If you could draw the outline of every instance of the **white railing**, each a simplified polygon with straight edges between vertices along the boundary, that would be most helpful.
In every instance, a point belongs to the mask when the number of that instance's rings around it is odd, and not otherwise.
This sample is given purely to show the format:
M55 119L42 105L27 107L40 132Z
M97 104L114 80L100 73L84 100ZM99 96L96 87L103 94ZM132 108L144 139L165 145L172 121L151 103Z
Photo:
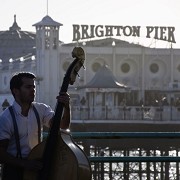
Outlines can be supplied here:
M78 106L72 106L72 119L77 120L147 120L166 121L180 121L180 107L179 109L173 106L153 107L147 106L143 107L139 106L125 106L127 107L119 106L110 107L108 106L98 106L94 107Z

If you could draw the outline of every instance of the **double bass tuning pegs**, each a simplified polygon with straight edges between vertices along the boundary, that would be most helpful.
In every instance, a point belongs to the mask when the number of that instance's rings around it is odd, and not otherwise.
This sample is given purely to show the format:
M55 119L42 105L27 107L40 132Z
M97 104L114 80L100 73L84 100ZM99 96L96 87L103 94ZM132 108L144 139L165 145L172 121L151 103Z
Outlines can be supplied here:
M76 70L75 72L78 78L80 78L80 76L78 72Z
M86 68L83 64L82 66L85 71L86 69Z

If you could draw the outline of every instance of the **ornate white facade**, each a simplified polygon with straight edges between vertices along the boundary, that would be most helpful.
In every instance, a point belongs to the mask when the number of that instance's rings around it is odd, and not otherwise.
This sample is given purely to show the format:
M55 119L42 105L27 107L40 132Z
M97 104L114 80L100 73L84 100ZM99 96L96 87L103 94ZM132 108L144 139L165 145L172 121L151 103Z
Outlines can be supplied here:
M180 96L180 49L173 49L149 48L112 38L108 38L83 42L64 44L59 39L59 31L62 24L54 21L53 19L46 15L42 20L34 25L36 29L36 42L35 51L29 54L19 54L19 58L11 59L6 64L1 56L0 65L0 105L7 98L11 104L12 100L9 88L9 80L12 74L17 71L31 71L37 75L37 100L49 104L54 108L56 103L56 96L57 96L63 80L64 75L69 65L73 60L71 53L73 49L76 45L83 47L86 57L85 64L86 70L81 69L79 73L80 77L75 83L74 85L69 87L69 92L72 97L73 104L77 106L84 97L86 101L86 106L90 107L98 105L101 106L109 105L114 106L121 106L125 99L126 106L139 105L142 100L143 105L151 106L156 100L161 101L161 97L164 96L169 103L173 100L173 104ZM123 84L129 88L123 91L122 89L112 87L104 88L99 88L97 83L94 87L85 87L91 81L98 71L98 70L105 65L106 65L116 79L118 83ZM79 90L78 87L84 87ZM18 29L15 31L22 31Z

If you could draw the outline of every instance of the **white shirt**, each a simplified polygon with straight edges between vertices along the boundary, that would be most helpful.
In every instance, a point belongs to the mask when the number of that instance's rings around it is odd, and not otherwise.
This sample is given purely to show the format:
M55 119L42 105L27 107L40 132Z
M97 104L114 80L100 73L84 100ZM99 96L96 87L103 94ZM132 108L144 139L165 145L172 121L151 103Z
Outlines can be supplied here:
M20 144L21 148L22 157L27 157L30 152L32 148L38 144L38 126L36 117L34 111L32 107L29 109L28 116L26 117L21 114L21 108L18 103L14 100L12 107L13 105L13 110L15 115L19 133ZM7 108L8 109L4 110L0 116L0 140L6 139L10 139L9 144L7 152L14 156L16 156L17 152L16 141L15 142L14 129L13 122L9 109ZM42 129L43 125L49 126L49 120L53 117L54 113L54 112L49 106L42 103L33 102L32 104L35 106L38 112L40 118L41 126Z

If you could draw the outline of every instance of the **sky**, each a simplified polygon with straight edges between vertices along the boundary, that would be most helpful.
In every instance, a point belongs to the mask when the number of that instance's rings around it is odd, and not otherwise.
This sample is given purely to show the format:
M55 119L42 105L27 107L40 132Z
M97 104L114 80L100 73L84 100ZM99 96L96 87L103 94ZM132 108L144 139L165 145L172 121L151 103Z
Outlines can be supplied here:
M30 31L35 32L35 27L32 25L42 20L42 18L48 15L54 20L63 24L63 25L60 29L60 40L66 43L72 42L73 36L73 29L72 25L74 24L99 25L127 26L141 26L142 32L140 37L133 37L121 36L116 38L134 43L138 43L145 46L152 47L170 48L171 44L173 48L180 48L180 0L7 0L2 2L0 8L0 31L7 30L11 27L14 20L14 15L16 15L16 20L22 31ZM175 27L174 35L176 43L170 43L166 41L156 40L152 37L146 39L146 26L154 26ZM167 35L167 30L164 35Z

